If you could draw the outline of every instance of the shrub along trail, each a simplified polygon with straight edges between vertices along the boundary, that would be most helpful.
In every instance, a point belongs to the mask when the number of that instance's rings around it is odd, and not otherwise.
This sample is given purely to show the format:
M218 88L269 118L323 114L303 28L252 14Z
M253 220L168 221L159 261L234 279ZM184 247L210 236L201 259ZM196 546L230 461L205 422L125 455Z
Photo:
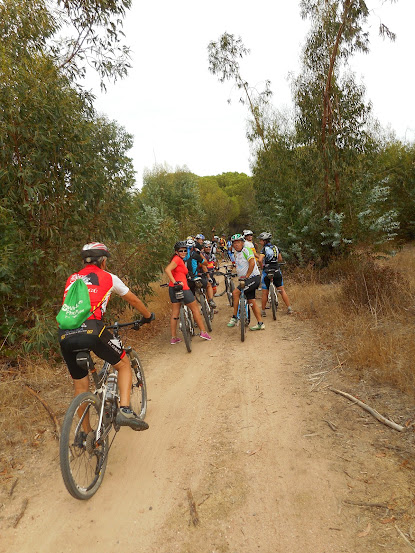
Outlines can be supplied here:
M51 441L41 464L26 468L2 512L0 550L15 553L121 552L126 553L235 553L261 551L267 553L303 553L408 551L408 545L395 526L408 536L411 513L410 471L401 469L392 451L374 449L373 441L396 439L394 431L381 425L328 390L329 378L321 381L310 380L310 375L333 368L336 364L318 344L308 323L296 316L288 317L282 309L277 322L273 322L268 311L265 331L247 333L245 344L240 342L239 328L226 328L231 312L223 297L218 299L219 312L215 319L211 343L194 338L192 354L188 354L183 343L170 347L168 328L146 345L135 336L145 364L150 399L147 419L151 429L140 434L122 428L112 448L102 487L90 501L79 502L68 495L60 475L56 442ZM16 519L27 501L21 520Z

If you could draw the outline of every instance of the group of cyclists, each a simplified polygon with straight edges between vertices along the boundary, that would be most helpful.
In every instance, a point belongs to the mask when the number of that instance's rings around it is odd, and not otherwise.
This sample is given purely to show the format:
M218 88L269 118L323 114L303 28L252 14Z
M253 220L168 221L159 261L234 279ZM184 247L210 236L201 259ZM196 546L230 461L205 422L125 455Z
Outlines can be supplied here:
M225 243L225 235L220 238L214 234L212 241L206 240L203 234L188 236L186 240L177 242L174 246L175 253L165 271L169 279L169 291L172 304L171 327L171 345L178 344L181 340L177 335L177 324L179 319L180 303L176 298L175 293L176 289L183 289L185 293L185 302L190 308L201 331L200 338L207 340L211 339L204 326L194 295L195 280L201 278L211 307L216 307L213 299L217 285L214 274L218 267L218 260L216 255L218 251L234 265L238 278L244 280L244 293L257 321L256 325L250 327L250 331L265 330L265 325L263 319L266 315L267 304L270 281L267 276L268 270L274 270L274 284L280 292L283 300L287 307L287 313L291 314L292 310L288 296L284 289L282 275L279 265L282 261L281 253L276 245L271 243L272 235L265 231L258 236L261 246L261 252L257 253L253 238L253 232L247 229L240 233L234 234ZM227 326L232 327L236 326L238 305L241 289L240 284L233 292L233 314ZM262 290L261 309L257 305L255 297L256 290L261 286Z
M183 290L184 300L193 313L194 319L200 331L199 338L210 341L211 337L206 330L201 312L195 298L195 281L201 278L211 309L217 309L213 298L217 288L215 272L219 267L218 258L220 254L234 265L237 276L245 281L244 292L258 323L249 329L253 331L266 329L262 319L266 314L268 291L270 283L266 273L271 269L275 270L274 282L287 307L288 313L292 312L289 300L284 288L279 263L283 260L278 247L271 242L271 234L263 231L258 237L262 249L258 254L254 245L252 231L246 229L240 234L233 234L228 241L224 234L220 239L216 234L208 241L203 234L188 236L186 240L175 242L174 253L165 271L169 279L169 294L172 305L170 343L174 345L182 341L177 335L180 305L175 293L178 287ZM77 366L76 355L79 350L88 349L117 369L120 399L116 422L119 426L127 426L137 431L147 430L148 426L130 407L130 395L132 383L132 373L129 359L120 343L105 326L103 318L111 293L115 292L141 313L144 322L148 323L155 319L155 315L149 311L141 300L115 275L107 271L107 263L110 253L104 243L95 242L84 245L81 254L84 265L81 270L72 274L67 280L63 296L64 303L69 290L77 279L82 279L86 284L90 298L91 310L86 320L77 328L59 330L59 341L63 357L73 380L75 396L89 390L89 380L88 371ZM241 289L239 285L233 292L234 313L227 326L234 327L237 321L237 308ZM255 292L260 285L262 289L261 310L255 301Z

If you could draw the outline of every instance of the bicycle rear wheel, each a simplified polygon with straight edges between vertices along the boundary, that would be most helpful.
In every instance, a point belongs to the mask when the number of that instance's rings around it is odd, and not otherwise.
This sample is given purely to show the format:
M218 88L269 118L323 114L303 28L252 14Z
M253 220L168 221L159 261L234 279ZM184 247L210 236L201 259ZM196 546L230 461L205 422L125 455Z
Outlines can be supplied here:
M187 350L189 353L192 351L191 346L191 338L192 338L190 329L190 325L188 317L186 312L183 306L180 309L180 325L181 329L184 339Z
M69 493L74 497L81 500L88 499L94 495L100 486L104 476L108 457L108 437L105 438L101 444L96 445L93 433L87 434L85 427L88 419L94 433L97 431L101 406L101 402L97 396L89 392L85 392L75 397L68 408L62 426L62 432L60 440L60 466L64 483Z
M234 284L231 278L227 278L225 283L226 285L226 289L228 301L230 306L233 307L233 295L232 293L234 289Z
M201 296L201 309L204 320L208 331L212 331L212 328L210 316L210 310L207 304L207 299L203 296Z
M132 409L138 416L141 420L145 419L147 407L147 392L145 376L140 359L136 351L131 350L128 355L129 355L132 369L132 384L130 400L130 404Z
M246 300L243 296L240 300L239 308L240 324L241 336L241 340L243 343L245 339L246 327Z
M269 290L271 302L271 307L272 311L273 319L276 320L277 316L278 303L276 290L273 284L272 283Z

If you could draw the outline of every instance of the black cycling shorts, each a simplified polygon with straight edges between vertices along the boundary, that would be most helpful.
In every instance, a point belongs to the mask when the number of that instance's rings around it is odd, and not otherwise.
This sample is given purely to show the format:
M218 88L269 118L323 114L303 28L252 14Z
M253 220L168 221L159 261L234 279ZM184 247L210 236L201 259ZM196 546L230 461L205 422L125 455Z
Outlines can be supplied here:
M256 289L258 289L260 285L261 279L260 275L255 276L247 278L245 281L244 293L247 300L251 300L255 299L255 293ZM239 284L238 289L241 290L241 286Z
M107 329L102 321L98 320L87 320L80 328L69 330L59 330L59 339L62 354L67 365L72 378L76 380L84 378L88 373L88 371L79 367L76 362L76 350L87 349L94 352L97 356L113 365L117 364L124 356L125 354L120 341Z
M191 303L196 300L191 290L183 290L184 298L184 302L186 305ZM176 298L175 291L173 286L169 286L169 295L171 303L181 303L179 302L181 301Z
M273 278L273 282L276 287L281 287L283 283L283 279L282 274L280 270L275 270L277 271L272 271L274 275ZM266 286L267 289L269 289L270 283L270 281L267 274L266 269L264 269L264 282Z
M204 289L205 290L207 289L208 281L208 277L207 273L202 273L204 274L199 275L199 279L200 278L202 282L202 286ZM188 283L189 287L193 294L195 294L196 286L195 281L190 279L189 278Z

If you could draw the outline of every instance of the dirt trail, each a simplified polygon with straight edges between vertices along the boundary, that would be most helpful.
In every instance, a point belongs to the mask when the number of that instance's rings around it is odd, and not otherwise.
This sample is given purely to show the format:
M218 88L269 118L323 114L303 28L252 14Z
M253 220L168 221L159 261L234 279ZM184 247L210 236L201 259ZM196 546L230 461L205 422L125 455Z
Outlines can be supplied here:
M326 389L329 379L313 388L308 375L335 367L330 358L319 346L308 323L282 313L276 323L267 314L265 331L248 333L245 343L241 343L238 328L226 328L231 311L223 297L218 299L219 312L215 319L211 343L194 338L192 354L187 354L184 344L169 346L167 329L148 350L142 353L146 370L150 402L148 412L149 431L137 434L122 428L112 448L103 485L91 500L83 502L71 498L65 489L59 471L56 443L52 444L49 458L18 486L3 510L0 550L15 553L121 552L126 553L253 553L303 553L409 551L409 547L395 528L397 496L401 497L407 513L413 497L408 473L396 471L398 461L387 451L378 456L373 449L373 439L388 441L393 432L365 417L366 425L359 424L360 411ZM200 524L192 525L188 499L189 489L194 499ZM27 497L29 502L22 518L14 529L15 515ZM413 513L409 512L407 519L402 529L407 531Z

